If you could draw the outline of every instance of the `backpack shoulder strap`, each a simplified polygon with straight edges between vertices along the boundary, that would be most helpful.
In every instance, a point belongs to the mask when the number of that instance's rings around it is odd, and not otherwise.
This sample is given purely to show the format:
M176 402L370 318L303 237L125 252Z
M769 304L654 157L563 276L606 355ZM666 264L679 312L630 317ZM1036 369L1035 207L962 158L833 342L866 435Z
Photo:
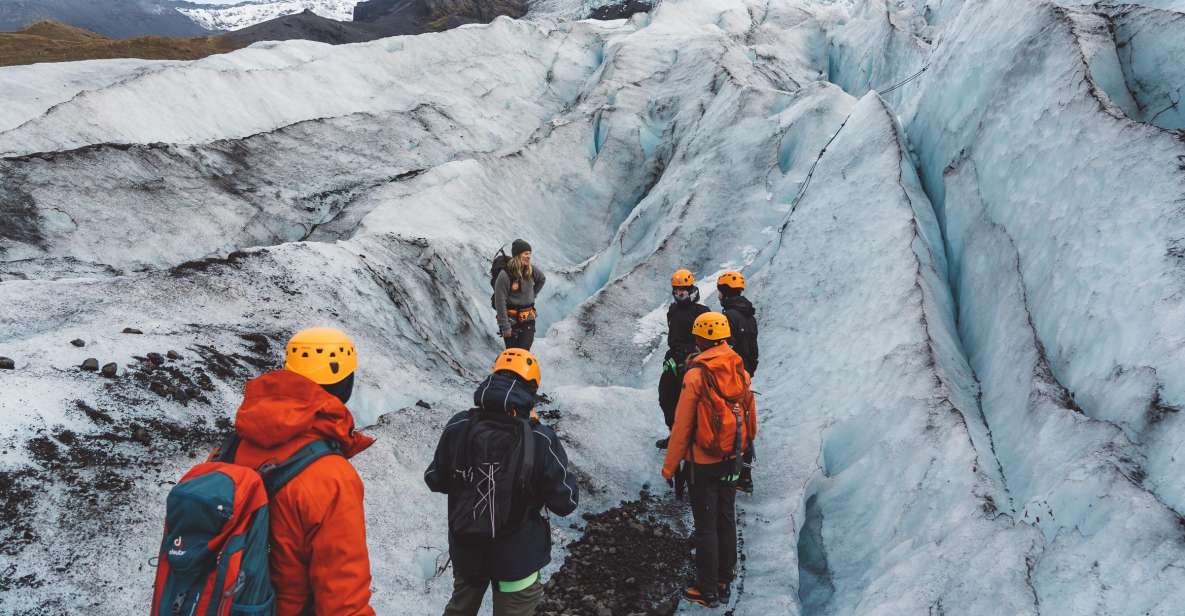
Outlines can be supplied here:
M520 474L520 485L524 492L529 492L532 485L532 481L534 476L535 458L535 434L529 419L523 418L519 418L518 420L523 431L522 443L523 441L522 462L519 470Z
M337 443L322 439L309 443L287 460L275 465L266 465L258 470L263 478L269 497L273 496L290 481L311 464L323 457L334 454L341 455L340 447Z
M233 463L236 455L240 440L236 432L233 432L225 437L210 455L208 461L213 462Z

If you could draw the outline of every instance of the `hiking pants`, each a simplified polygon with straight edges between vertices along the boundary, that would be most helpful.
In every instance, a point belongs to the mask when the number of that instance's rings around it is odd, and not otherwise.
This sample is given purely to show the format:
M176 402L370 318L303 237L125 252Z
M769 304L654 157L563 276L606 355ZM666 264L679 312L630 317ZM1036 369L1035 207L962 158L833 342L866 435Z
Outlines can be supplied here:
M534 340L535 334L535 320L531 319L517 322L512 325L511 336L504 339L506 348L518 348L530 350Z
M543 587L538 579L533 584L518 592L506 593L499 591L496 586L493 593L493 616L534 616L537 606L543 595ZM490 584L490 580L468 580L455 575L453 594L442 616L476 616L480 610L485 593Z
M668 429L673 426L680 393L682 388L682 375L664 369L661 374L658 386L659 405L664 415L664 419Z
M716 593L718 584L732 581L737 560L737 546L735 504L736 496L735 481L725 481L725 477L735 472L732 460L715 464L705 465L696 464L694 468L694 481L690 489L690 495L695 527L696 565L697 588L703 593Z

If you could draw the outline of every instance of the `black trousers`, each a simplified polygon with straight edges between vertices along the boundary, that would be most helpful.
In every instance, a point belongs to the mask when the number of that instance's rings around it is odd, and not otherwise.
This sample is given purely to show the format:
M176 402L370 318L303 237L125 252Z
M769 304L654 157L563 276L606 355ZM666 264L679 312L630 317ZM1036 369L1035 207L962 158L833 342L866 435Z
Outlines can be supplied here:
M675 414L682 386L682 376L665 369L661 374L658 386L659 405L664 415L664 419L668 428L672 427L674 422Z
M732 582L737 561L736 517L735 512L736 489L734 481L724 481L726 477L734 473L735 466L732 460L716 464L706 465L696 464L694 468L694 479L690 489L690 494L695 527L696 563L697 588L703 593L716 593L718 584Z
M534 340L535 334L535 320L531 320L519 321L512 325L511 336L504 339L506 348L518 348L530 350Z

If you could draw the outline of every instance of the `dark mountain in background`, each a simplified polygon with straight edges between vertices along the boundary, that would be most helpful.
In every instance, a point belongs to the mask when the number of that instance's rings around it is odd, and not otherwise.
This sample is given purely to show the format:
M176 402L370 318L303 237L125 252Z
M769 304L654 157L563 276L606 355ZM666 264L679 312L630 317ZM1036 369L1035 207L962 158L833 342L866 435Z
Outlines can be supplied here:
M518 18L526 14L529 7L529 0L369 0L357 4L354 13L355 23L364 24L385 36L444 30L464 24L477 23L487 23L502 15Z
M199 27L175 9L195 4L154 0L0 0L0 66L45 62L106 58L193 59L237 49L262 41L308 40L331 44L358 43L385 37L446 30L464 24L487 23L499 16L521 17L529 10L528 0L367 0L356 5L353 22L336 21L307 11L274 19L229 33L212 33ZM591 17L597 19L618 19L651 8L647 0L626 0L595 10ZM153 36L158 32L174 32L179 34Z
M591 19L604 20L626 19L637 13L649 12L657 0L623 0L620 2L602 6L592 10L589 16Z
M331 44L342 44L368 41L385 36L362 24L339 21L320 16L306 9L302 13L280 17L229 33L224 37L235 41L243 46L262 41L308 40Z
M424 25L430 21L431 9L426 0L367 0L356 5L354 11L354 23L363 24L377 32L390 32L387 36L424 32Z
M299 14L281 17L230 33L225 36L245 45L260 41L304 39L333 44L362 42L390 36L419 34L425 32L445 30L464 24L489 22L501 15L520 17L526 14L529 5L526 0L371 0L357 4L353 22L343 22L325 18L307 10Z
M168 0L0 0L0 31L9 32L19 30L40 21L52 20L80 28L111 38L119 39L150 35L174 37L189 37L216 34L199 26L193 21L175 9L194 5Z

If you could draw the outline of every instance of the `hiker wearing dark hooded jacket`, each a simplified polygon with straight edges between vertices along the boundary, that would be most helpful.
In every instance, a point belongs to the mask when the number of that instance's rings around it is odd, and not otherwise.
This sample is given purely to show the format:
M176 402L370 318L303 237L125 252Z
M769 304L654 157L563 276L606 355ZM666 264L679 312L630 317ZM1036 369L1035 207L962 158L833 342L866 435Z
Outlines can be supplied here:
M511 257L504 268L495 279L493 300L498 322L499 332L505 342L506 348L518 348L530 350L534 340L536 319L535 298L545 285L546 277L542 270L532 265L532 250L530 244L522 239L516 239L512 244Z
M733 350L742 357L745 369L751 377L755 375L759 360L758 331L755 308L743 294L746 284L745 278L739 271L724 272L718 279L717 286L723 313L729 321L731 336L728 341ZM754 490L752 471L756 456L755 449L752 443L744 454L742 471L736 486L738 491L751 495Z
M743 295L746 282L741 272L731 271L723 274L718 278L717 285L723 313L729 321L732 335L728 342L735 352L741 356L746 370L751 377L755 375L759 360L758 331L755 306Z
M579 497L575 477L569 473L566 453L554 430L538 422L532 411L539 382L538 364L533 355L523 349L509 349L500 355L492 372L474 392L475 409L452 416L444 429L432 462L424 476L430 490L448 495L449 550L454 570L454 590L443 616L476 616L488 587L493 584L494 616L532 616L544 592L538 572L551 561L551 529L543 509L564 517L576 509ZM481 475L483 465L473 462L498 443L496 431L527 417L533 445L532 470L524 479L525 489L515 492L509 501L498 500L497 495L513 489L513 480L486 481ZM454 530L476 518L481 525L493 525L494 513L485 508L489 502L513 512L521 507L525 515L489 538L462 537ZM479 491L479 500L472 499L474 487Z
M699 302L699 292L693 273L686 269L679 269L672 275L671 284L673 301L668 308L667 317L668 334L667 338L668 348L664 360L658 386L659 405L668 429L673 425L676 407L678 403L687 358L697 352L691 329L696 318L711 309ZM664 437L656 442L656 446L661 449L666 447L669 439Z

